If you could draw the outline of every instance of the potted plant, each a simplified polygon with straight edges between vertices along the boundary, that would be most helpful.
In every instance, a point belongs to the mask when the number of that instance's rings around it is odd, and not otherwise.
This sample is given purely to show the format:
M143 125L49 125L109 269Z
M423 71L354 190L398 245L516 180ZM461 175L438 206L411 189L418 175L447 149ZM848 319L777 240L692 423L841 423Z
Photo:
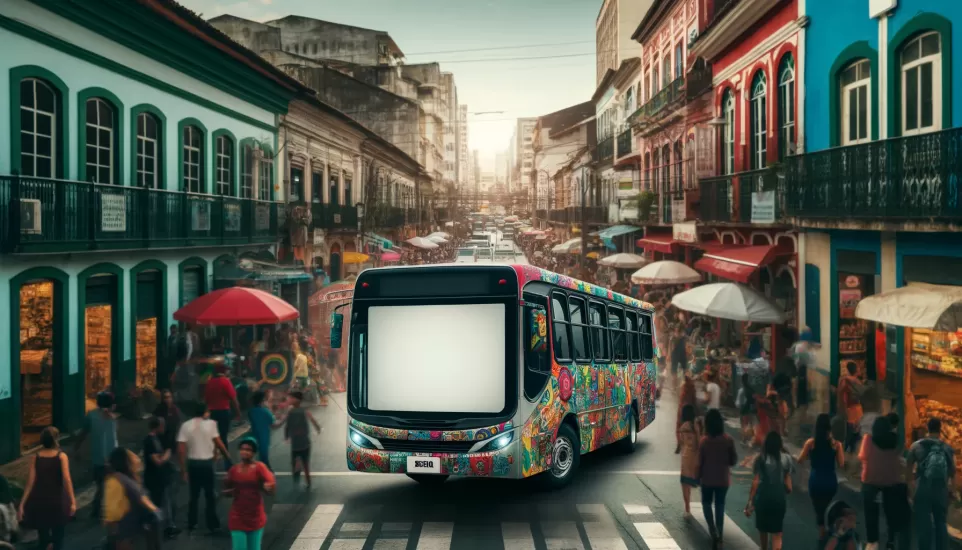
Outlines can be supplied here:
M650 191L645 190L640 192L633 200L633 201L638 213L638 219L644 222L649 220L651 216L651 209L656 199L656 195Z

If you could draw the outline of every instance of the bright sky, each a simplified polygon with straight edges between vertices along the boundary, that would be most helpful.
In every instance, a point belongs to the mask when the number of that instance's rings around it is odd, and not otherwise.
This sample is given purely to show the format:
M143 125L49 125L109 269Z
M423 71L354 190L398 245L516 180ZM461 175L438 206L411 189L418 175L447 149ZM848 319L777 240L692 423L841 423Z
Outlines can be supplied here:
M443 69L454 73L460 103L468 105L469 113L504 111L496 114L468 114L470 148L480 150L484 170L493 170L494 154L508 148L515 121L518 117L538 116L589 100L595 88L595 21L602 0L322 0L179 0L182 4L208 18L227 13L254 20L265 21L289 15L299 15L389 32L406 55L408 63L438 61ZM478 61L500 59L511 61Z

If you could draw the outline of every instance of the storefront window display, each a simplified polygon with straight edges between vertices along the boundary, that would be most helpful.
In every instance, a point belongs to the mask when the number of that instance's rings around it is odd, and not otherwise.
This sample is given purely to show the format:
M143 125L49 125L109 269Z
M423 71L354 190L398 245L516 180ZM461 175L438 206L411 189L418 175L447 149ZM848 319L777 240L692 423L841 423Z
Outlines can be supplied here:
M95 305L86 307L85 314L85 407L88 412L96 408L96 397L98 393L109 387L112 383L111 371L112 305Z
M157 382L157 318L146 318L138 321L136 327L136 384L137 388L154 387Z
M20 393L22 402L21 437L22 448L28 449L38 444L41 430L53 423L53 378L54 359L53 352L54 330L54 284L48 280L21 285L20 294Z
M868 367L874 366L875 345L874 347L875 332L874 323L856 318L856 310L860 301L864 298L874 294L874 279L864 275L840 273L838 277L839 283L839 303L838 338L839 372L845 374L848 363L854 363L857 368L857 376L863 380L876 380L876 369Z

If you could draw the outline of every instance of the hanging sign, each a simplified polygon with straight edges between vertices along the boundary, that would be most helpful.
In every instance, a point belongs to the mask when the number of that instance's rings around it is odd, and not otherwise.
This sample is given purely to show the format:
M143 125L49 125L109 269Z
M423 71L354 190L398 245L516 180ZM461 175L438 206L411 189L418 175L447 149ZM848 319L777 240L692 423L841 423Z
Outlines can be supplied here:
M193 231L210 231L211 204L209 201L191 201L191 226Z
M685 223L677 223L672 225L672 238L676 241L688 243L697 243L699 240L696 222L687 222Z
M752 193L751 223L775 223L775 191L760 192Z
M267 204L257 204L255 210L255 228L259 231L265 231L270 229L270 206Z
M101 196L101 230L104 232L122 232L126 231L126 198L123 194L103 193Z
M313 229L313 246L323 246L325 242L325 237L323 229Z
M224 230L230 232L241 232L241 206L237 203L228 203L224 205Z

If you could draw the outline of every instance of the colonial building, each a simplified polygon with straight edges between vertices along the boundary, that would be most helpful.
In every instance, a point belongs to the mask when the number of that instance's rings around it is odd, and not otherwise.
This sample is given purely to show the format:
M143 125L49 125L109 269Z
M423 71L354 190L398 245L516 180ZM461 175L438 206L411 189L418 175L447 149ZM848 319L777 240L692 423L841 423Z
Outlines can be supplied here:
M594 118L594 103L584 102L537 118L533 134L533 146L534 158L530 176L534 183L534 191L537 198L537 217L543 225L548 220L562 226L569 224L566 216L562 216L556 197L555 178L570 158L588 148L589 144L588 127L587 122Z
M595 109L597 146L593 151L594 171L598 179L597 194L591 197L591 203L601 208L600 221L616 223L629 216L637 218L636 209L632 203L639 190L637 185L639 162L638 150L635 146L628 118L635 110L640 72L640 60L637 56L624 59L618 69L609 71L591 98ZM623 201L626 208L623 217L622 206Z
M931 0L894 0L885 2L828 5L807 2L810 32L819 40L808 40L804 52L806 66L798 79L805 98L797 114L806 121L804 132L798 132L799 156L788 159L783 197L786 215L801 228L799 259L804 275L799 281L804 297L801 318L821 343L819 371L823 385L833 384L850 362L868 379L881 380L893 395L907 438L929 416L954 419L962 418L962 369L956 359L959 336L955 326L920 326L896 306L891 310L903 312L874 322L855 317L856 310L863 299L882 294L883 304L892 304L883 296L897 289L922 283L941 285L932 289L936 296L948 296L962 284L962 244L958 149L962 112L962 75L952 69L962 41L953 33L962 23L962 5ZM958 433L957 420L946 420L952 426L947 433ZM959 453L962 443L956 436L951 443Z
M0 460L9 460L37 444L40 429L52 424L66 431L79 428L97 393L109 387L122 398L139 388L163 385L169 375L160 357L174 310L213 286L213 265L219 257L272 248L284 219L276 200L281 197L276 120L287 111L289 100L307 89L173 2L166 0L97 3L9 0L0 4L0 86L9 105L0 110L0 132L11 144L0 149L0 295L0 308L10 314L0 333L0 414L8 423L0 436Z

